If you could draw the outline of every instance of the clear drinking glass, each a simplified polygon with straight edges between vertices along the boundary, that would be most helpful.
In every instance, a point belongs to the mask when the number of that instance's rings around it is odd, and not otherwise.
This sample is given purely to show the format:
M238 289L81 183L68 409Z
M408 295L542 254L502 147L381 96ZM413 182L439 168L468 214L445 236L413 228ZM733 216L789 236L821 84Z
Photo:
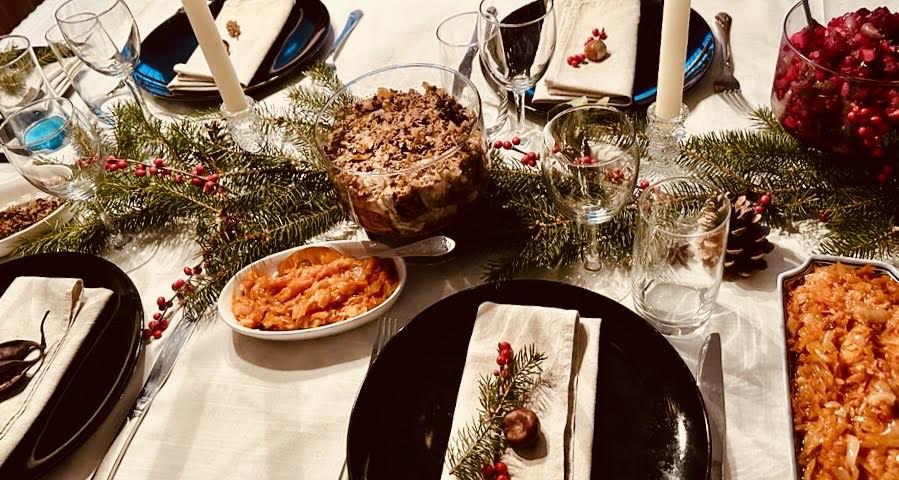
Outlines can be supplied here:
M59 65L79 95L93 114L100 120L109 125L113 125L114 119L113 112L116 106L126 103L135 101L133 94L124 82L117 76L103 74L90 68L79 59L72 48L67 43L60 30L59 25L54 25L45 33L45 38Z
M487 134L492 135L502 129L506 121L508 105L508 94L485 69L478 54L477 26L480 15L476 10L452 15L440 23L436 31L438 46L438 60L440 64L457 71L472 81L481 95L482 108ZM464 85L453 75L447 74L444 78L443 87L453 94Z
M24 178L37 188L51 195L70 200L84 200L93 197L97 185L103 175L100 140L93 126L83 118L68 99L55 97L40 100L18 110L6 118L0 127L0 141L9 161Z
M637 202L638 215L632 262L632 292L636 311L653 323L664 335L687 335L704 326L708 321L721 284L731 204L723 191L705 182L685 177L676 177L659 182L646 189Z
M68 0L59 7L55 14L58 26L68 45L81 60L92 69L104 75L117 77L132 93L141 106L146 112L146 107L137 86L131 76L140 53L140 38L137 25L130 10L123 0Z
M482 0L479 7L478 42L482 62L492 77L505 89L513 94L517 110L516 122L507 122L508 127L493 136L506 140L517 135L523 145L537 151L540 145L540 130L536 125L526 122L524 104L526 91L533 87L545 73L556 47L556 23L554 7L554 0Z
M633 197L639 162L636 146L636 136L633 124L622 112L607 106L589 105L567 109L549 121L543 130L543 159L539 163L549 191L557 206L569 217L586 226L591 231L591 243L585 254L584 268L589 271L599 271L604 267L600 254L600 226L614 217ZM616 299L623 297L627 289L626 282L616 282L617 278L608 274L602 284L594 287Z
M18 35L0 36L0 114L6 117L19 108L35 101L54 95L44 75L29 41L26 37Z

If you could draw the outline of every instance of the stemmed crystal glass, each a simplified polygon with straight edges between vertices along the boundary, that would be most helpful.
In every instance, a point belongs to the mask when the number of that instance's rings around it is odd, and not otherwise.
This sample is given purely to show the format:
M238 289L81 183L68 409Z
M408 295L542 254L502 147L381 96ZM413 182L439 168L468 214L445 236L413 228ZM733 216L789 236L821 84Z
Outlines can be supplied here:
M536 150L540 144L540 131L537 126L526 122L524 105L526 92L537 84L545 73L556 47L556 21L553 0L482 0L479 7L478 42L482 63L492 77L505 89L513 94L517 110L517 120L494 136L505 140L517 135L522 144Z
M116 76L128 87L143 110L148 111L138 88L131 76L140 53L140 38L137 25L130 10L123 0L68 0L57 9L55 16L61 32L69 46L82 61L94 70L105 75Z
M89 200L93 198L105 175L104 164L105 156L98 129L77 110L67 98L51 97L29 104L7 117L0 125L0 144L9 161L26 180L40 190L65 200ZM131 271L146 263L155 253L155 249L129 243L130 238L120 234L110 222L101 210L98 215L112 234L111 243L117 253L114 261L127 271Z
M604 269L601 254L601 225L609 221L633 198L639 163L634 125L622 112L606 106L588 105L565 110L549 121L543 131L543 159L540 164L547 187L558 208L569 217L585 226L590 232L590 242L584 256L584 270L595 272ZM607 274L605 280L594 288L618 299L626 296L628 288L626 281Z

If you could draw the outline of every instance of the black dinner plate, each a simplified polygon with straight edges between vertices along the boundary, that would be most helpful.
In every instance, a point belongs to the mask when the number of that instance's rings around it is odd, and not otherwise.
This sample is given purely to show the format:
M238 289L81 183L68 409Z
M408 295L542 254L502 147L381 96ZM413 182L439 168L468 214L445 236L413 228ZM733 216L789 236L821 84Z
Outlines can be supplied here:
M122 394L136 367L143 345L141 334L143 322L143 310L138 292L128 276L113 264L99 257L76 253L51 253L18 258L0 264L0 296L18 276L66 277L81 278L86 287L103 287L113 291L113 295L91 329L87 338L65 373L43 412L38 417L23 439L0 468L0 478L23 480L37 478L83 443L105 419ZM1 317L0 322L16 320Z
M638 27L637 54L633 92L633 106L648 106L656 99L663 4L663 0L643 0L641 4L641 17ZM710 27L703 17L691 9L685 70L684 92L688 91L702 79L713 63L716 48L715 39ZM536 109L549 108L545 105L533 105ZM528 102L534 93L532 88L528 93Z
M350 417L347 447L347 464L350 480L439 480L470 336L479 305L486 301L576 309L585 317L602 317L592 465L592 479L635 480L673 478L685 480L706 480L710 470L710 443L708 422L701 396L690 370L667 340L645 321L618 303L590 291L562 283L538 280L515 280L497 288L488 284L463 291L441 300L419 314L387 344L366 376Z
M291 78L292 74L318 57L325 51L330 30L330 18L326 7L318 0L297 0L281 31L244 92L252 96ZM181 10L164 22L148 35L141 45L141 54L132 76L139 86L154 96L176 101L212 103L222 101L216 89L194 92L172 92L166 85L175 77L174 64L186 62L198 45L185 13ZM223 8L224 0L215 0L209 6L214 16Z

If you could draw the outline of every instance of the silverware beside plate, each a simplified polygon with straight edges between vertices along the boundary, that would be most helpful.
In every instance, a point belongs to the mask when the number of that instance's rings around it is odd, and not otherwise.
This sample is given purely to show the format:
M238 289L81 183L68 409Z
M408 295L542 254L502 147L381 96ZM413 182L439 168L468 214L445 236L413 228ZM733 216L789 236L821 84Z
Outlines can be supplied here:
M723 480L723 467L726 448L726 414L722 360L721 341L719 333L712 333L706 339L701 349L698 382L705 404L710 426L711 440L711 480Z

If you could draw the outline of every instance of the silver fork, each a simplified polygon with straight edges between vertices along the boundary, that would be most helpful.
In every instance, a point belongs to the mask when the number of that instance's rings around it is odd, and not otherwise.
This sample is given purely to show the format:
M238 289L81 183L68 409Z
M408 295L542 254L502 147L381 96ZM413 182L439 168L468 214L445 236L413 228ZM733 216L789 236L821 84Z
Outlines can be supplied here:
M397 318L393 317L382 317L378 323L378 330L372 347L369 365L370 368L386 344L399 330L399 324ZM345 459L337 480L341 480L345 478L347 465Z
M349 35L356 26L363 15L362 11L357 9L352 11L349 15L343 29L336 39L331 51L324 61L324 64L333 70L336 70L336 59L349 36Z
M715 21L718 29L721 42L723 63L721 71L714 82L714 91L722 96L726 103L740 112L747 113L754 111L754 108L743 95L739 81L734 77L734 67L731 53L730 36L730 31L732 23L732 19L730 15L724 12L720 12L715 17Z

